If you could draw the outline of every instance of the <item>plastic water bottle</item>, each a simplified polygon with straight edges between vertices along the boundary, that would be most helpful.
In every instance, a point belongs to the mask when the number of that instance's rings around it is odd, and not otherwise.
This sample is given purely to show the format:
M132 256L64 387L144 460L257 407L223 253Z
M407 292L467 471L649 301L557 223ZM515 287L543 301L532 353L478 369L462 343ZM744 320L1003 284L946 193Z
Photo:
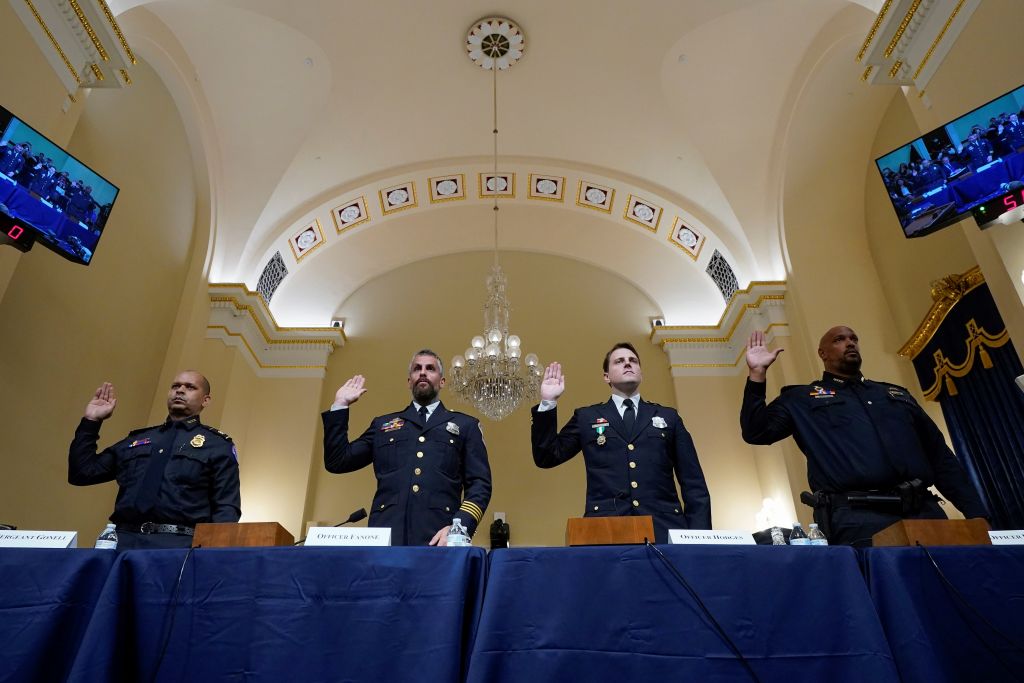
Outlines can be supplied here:
M108 523L103 531L99 535L96 541L95 546L96 549L116 550L118 543L118 537L116 531L116 525L112 523Z
M800 545L805 546L810 544L808 537L802 528L801 524L798 522L794 522L789 541L789 545Z
M461 518L454 518L447 537L447 546L453 546L464 547L471 546L471 541L467 531L461 522Z
M770 534L771 532L772 545L782 546L786 545L786 542L784 534L781 528L777 526L772 526Z
M827 546L828 542L823 532L819 528L818 524L813 523L809 525L807 536L810 545L823 546Z

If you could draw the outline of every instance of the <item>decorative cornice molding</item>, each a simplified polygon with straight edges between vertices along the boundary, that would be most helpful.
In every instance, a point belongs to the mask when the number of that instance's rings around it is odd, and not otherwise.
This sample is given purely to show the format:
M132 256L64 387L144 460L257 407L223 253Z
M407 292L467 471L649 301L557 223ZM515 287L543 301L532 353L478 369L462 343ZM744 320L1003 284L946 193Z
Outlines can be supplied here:
M342 329L329 327L317 328L291 328L278 326L259 293L248 290L242 283L211 283L208 288L210 303L210 316L207 328L207 338L220 340L227 345L239 349L259 377L324 377L328 358L335 348L343 346L347 340Z
M785 282L753 282L748 288L736 292L716 326L655 326L651 334L651 342L662 347L668 356L673 377L736 375L746 370L742 363L747 339L754 330L765 330L769 341L776 336L788 336L788 324L785 319L784 305L786 286Z
M899 356L913 360L928 344L954 306L969 292L986 281L979 267L975 267L961 274L953 274L932 282L931 287L931 295L934 303L915 332L898 352Z
M855 59L867 67L861 79L877 85L914 85L919 92L923 90L968 22L972 14L982 0L886 0Z

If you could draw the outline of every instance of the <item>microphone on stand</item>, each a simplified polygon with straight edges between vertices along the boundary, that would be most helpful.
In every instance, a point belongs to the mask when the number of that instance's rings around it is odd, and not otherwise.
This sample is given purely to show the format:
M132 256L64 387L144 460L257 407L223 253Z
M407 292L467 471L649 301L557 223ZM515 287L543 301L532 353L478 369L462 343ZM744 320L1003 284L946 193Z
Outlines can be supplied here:
M332 526L334 527L338 527L359 521L367 517L367 512L365 508L360 508L349 515L347 519ZM296 545L304 544L306 540L305 536L303 539L292 544L298 546Z

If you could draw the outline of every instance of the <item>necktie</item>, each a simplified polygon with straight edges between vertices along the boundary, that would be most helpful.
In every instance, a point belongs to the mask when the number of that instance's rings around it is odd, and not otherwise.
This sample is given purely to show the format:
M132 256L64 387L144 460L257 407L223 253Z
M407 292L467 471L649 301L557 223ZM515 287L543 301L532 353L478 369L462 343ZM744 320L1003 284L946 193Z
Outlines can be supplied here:
M634 425L636 415L635 414L634 405L632 400L627 398L623 402L624 410L623 417L623 421L627 434L631 433Z
M426 406L420 406L418 411L421 418L423 424L426 425L428 418L428 411Z

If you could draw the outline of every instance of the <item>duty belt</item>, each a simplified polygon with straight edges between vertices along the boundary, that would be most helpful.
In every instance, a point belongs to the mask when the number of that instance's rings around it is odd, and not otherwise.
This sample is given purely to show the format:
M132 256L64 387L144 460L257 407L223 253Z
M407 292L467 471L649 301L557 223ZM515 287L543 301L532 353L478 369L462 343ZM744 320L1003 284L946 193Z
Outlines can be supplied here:
M115 529L122 531L145 534L173 534L190 536L194 536L194 527L182 525L166 524L162 524L150 522L146 522L139 525L118 524Z

